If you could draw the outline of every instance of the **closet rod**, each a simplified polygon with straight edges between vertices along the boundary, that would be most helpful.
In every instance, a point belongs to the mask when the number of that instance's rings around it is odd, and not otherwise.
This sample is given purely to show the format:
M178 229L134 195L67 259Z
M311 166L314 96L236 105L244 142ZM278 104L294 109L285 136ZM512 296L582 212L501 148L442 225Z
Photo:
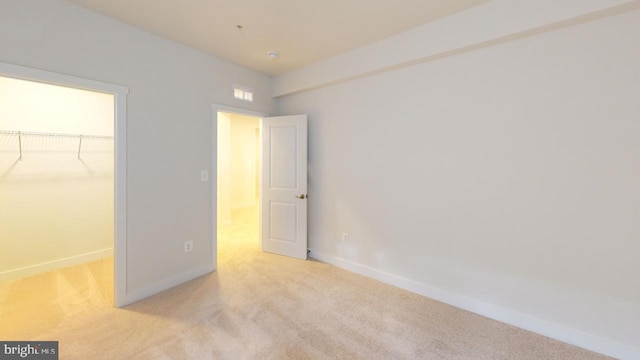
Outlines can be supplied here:
M0 134L9 135L32 136L37 136L60 137L68 137L77 138L81 137L85 139L91 138L98 139L113 139L113 136L88 135L82 134L66 134L58 133L36 132L14 131L8 131L0 130Z

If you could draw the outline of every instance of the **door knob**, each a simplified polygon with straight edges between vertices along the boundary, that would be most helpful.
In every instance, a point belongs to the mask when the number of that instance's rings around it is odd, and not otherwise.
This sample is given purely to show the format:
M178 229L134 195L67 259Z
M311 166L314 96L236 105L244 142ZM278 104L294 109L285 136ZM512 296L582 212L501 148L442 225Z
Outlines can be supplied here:
M294 197L297 197L295 198L304 199L309 197L305 194L301 194Z

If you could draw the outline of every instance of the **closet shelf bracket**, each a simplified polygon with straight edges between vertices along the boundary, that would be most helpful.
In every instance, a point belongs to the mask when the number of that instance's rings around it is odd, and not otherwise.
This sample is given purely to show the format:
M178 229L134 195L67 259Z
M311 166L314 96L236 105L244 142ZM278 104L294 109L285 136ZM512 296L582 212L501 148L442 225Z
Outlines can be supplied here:
M18 136L19 152L19 159L17 160L21 161L22 159L22 136L21 132L18 132Z
M79 135L79 142L78 149L78 153L77 155L78 159L81 159L80 154L81 154L82 140L82 135Z

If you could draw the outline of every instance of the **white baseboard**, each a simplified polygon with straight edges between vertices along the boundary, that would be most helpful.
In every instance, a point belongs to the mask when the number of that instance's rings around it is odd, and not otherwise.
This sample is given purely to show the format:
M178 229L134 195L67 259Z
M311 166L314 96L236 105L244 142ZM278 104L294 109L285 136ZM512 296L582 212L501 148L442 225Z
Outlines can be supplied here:
M122 299L117 299L116 307L122 307L156 294L204 275L215 271L215 266L211 264L197 268L163 280L126 294Z
M311 250L310 257L333 265L424 296L492 319L561 341L592 351L623 360L630 359L640 359L640 349L595 336L573 329L536 318L504 308L483 302L446 290L394 275L338 257L321 254Z
M35 275L46 272L84 263L100 259L111 256L113 256L113 247L92 252L46 262L10 270L0 273L0 282L5 281L9 281Z

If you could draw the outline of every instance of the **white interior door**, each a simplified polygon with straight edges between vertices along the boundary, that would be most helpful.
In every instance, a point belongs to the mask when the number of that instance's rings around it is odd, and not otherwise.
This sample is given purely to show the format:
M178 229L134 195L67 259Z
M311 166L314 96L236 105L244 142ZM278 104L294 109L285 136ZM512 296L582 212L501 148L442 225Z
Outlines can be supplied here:
M263 251L279 254L302 259L307 259L307 115L286 116L263 118L262 123L262 165L261 242Z

